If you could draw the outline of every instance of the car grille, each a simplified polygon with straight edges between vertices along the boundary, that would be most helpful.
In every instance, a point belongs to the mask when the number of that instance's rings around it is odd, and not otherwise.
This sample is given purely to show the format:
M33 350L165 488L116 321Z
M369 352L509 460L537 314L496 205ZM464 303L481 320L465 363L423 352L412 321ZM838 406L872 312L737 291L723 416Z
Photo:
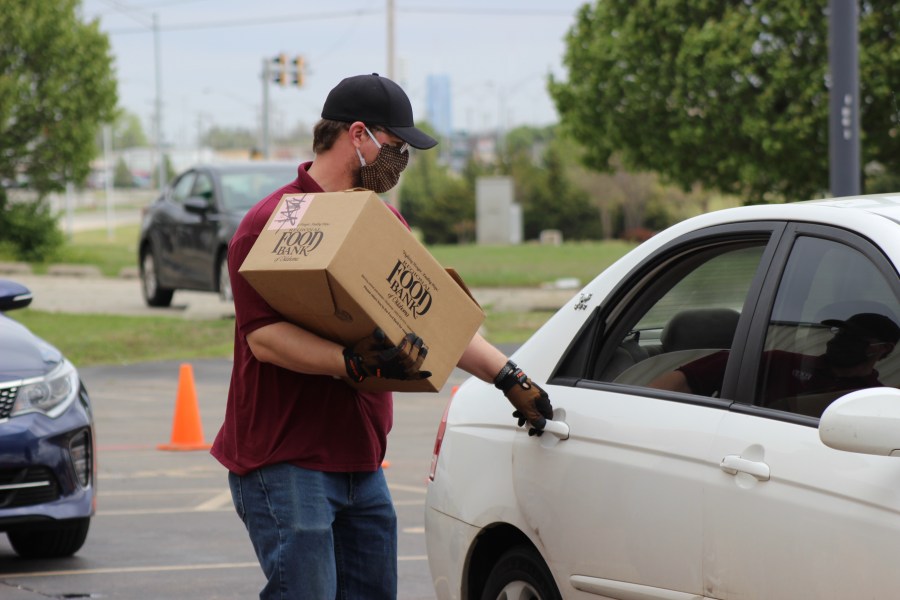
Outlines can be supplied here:
M0 389L0 419L8 418L13 408L16 398L18 390L18 386L14 387L9 387Z
M51 470L45 467L28 467L17 469L0 469L0 509L20 507L54 501L59 497L59 485Z

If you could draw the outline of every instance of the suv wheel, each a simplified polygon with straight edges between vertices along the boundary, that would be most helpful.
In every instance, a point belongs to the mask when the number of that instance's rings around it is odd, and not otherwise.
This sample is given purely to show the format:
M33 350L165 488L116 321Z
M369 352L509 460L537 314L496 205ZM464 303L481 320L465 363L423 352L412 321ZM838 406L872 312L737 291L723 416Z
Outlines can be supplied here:
M143 296L147 305L153 307L167 307L171 305L174 290L161 287L158 276L157 265L152 248L148 248L144 253L141 260L141 280Z

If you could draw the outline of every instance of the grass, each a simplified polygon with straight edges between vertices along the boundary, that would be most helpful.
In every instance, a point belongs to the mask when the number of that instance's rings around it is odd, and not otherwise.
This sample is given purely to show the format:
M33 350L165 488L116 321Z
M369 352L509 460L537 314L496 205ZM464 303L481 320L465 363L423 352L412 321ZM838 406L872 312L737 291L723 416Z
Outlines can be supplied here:
M187 320L168 317L144 317L44 312L25 308L10 315L37 335L49 341L63 352L75 365L82 366L117 364L121 365L149 361L174 360L189 360L199 358L231 358L233 350L234 321L230 319L200 320ZM517 344L523 342L552 316L552 312L489 312L485 321L486 338L494 344Z
M518 312L497 312L487 309L484 327L486 339L494 344L519 344L525 341L552 316L554 312L542 311Z
M115 227L111 239L106 229L77 232L59 249L56 255L45 263L31 263L32 271L38 274L46 273L50 264L96 265L106 277L118 277L124 268L137 268L137 241L139 234L139 224ZM0 261L17 261L11 253L0 250Z
M455 268L469 287L533 287L564 278L577 278L583 283L588 282L632 248L634 244L618 240L589 242L567 243L560 246L546 246L535 244L526 244L515 246L430 246L429 250L442 265Z
M137 268L137 242L139 235L139 224L114 228L111 240L106 230L93 230L74 233L72 239L68 241L61 251L60 255L55 262L94 265L98 266L103 274L110 277L117 276L125 268Z
M56 313L25 309L10 315L37 335L49 341L58 348L76 365L83 366L102 364L128 364L146 361L231 357L233 348L234 321L229 319L207 320L187 320L168 317L141 317L89 314Z
M632 248L634 244L619 240L569 243L558 246L545 246L534 244L511 246L444 245L430 246L429 249L442 265L455 268L470 287L531 287L565 278L577 278L584 284ZM106 229L77 232L65 244L54 259L46 264L32 264L34 272L43 274L51 263L97 265L105 277L116 277L126 268L136 268L139 224L114 228L111 240ZM0 260L14 260L11 256L0 255Z

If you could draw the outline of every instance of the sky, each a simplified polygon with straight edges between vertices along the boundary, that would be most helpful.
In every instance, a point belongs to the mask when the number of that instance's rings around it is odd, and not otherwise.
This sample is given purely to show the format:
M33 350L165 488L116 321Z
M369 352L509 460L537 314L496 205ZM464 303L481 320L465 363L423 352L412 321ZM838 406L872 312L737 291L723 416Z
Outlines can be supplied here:
M82 0L81 16L85 21L99 20L100 28L109 35L119 87L119 106L138 116L148 135L153 138L158 52L164 138L168 144L195 146L200 133L212 126L259 129L263 103L262 64L281 53L305 58L306 74L304 87L268 85L271 131L289 131L298 126L311 131L328 91L346 76L375 72L388 76L388 0L332 0L318 3L296 0ZM427 76L446 75L451 80L453 128L471 131L504 130L520 125L547 125L559 119L546 89L547 74L569 79L562 65L565 37L583 0L394 0L394 79L408 92L417 120L425 117ZM154 17L160 33L153 36Z

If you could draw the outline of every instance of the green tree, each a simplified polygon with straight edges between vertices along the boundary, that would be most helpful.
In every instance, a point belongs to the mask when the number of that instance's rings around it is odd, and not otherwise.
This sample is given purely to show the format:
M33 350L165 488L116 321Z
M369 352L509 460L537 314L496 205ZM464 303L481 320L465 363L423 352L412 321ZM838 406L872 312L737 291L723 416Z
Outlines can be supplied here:
M135 186L134 177L124 159L120 157L117 162L115 167L113 181L113 185L118 188L131 188Z
M133 113L124 110L120 110L116 117L113 128L113 147L118 150L122 149L148 146L148 140L140 121L139 117Z
M550 78L549 88L567 130L586 147L585 164L598 171L610 171L612 156L618 155L628 170L653 171L688 190L695 184L741 195L753 203L775 196L793 201L820 195L828 187L828 0L746 0L723 2L708 0L598 0L579 9L575 24L567 34L564 61L569 73L568 82ZM891 172L900 171L900 139L895 94L900 84L900 1L872 0L860 4L859 33L863 164L876 160Z
M108 38L100 32L98 22L84 23L79 20L77 0L52 0L38 3L27 0L0 0L0 105L0 177L11 178L25 174L31 188L41 193L62 189L68 180L79 184L87 178L94 153L94 136L101 124L112 119L117 95Z
M162 185L159 185L159 174L158 169L155 169L152 176L152 183L153 187L160 189L166 185L177 175L171 162L170 156L167 154L163 154L163 167L165 180Z
M256 147L258 143L256 134L248 128L230 128L214 126L205 132L202 137L202 143L216 150L225 150L250 149Z
M555 127L540 128L520 127L509 132L505 141L504 168L514 180L516 201L522 206L525 239L536 239L543 229L557 229L561 231L565 239L588 239L601 237L601 228L598 212L591 204L587 194L573 183L569 173L574 161L570 159L571 154L567 148L568 141L559 137Z
M433 244L457 243L470 241L474 237L475 221L475 211L474 188L469 185L466 179L450 172L448 168L438 162L438 154L432 151L414 152L410 164L404 174L399 192L401 210L411 225L420 230L426 243Z
M49 254L61 238L48 232L56 230L56 221L44 205L44 199L49 192L64 189L66 182L83 183L90 172L90 162L96 153L95 136L101 124L112 119L117 98L108 38L100 30L97 22L83 23L78 13L79 2L75 0L48 0L44 2L25 0L0 0L0 160L0 181L25 179L30 189L38 195L32 204L10 203L4 188L0 186L0 241L13 245L22 258L38 259Z

